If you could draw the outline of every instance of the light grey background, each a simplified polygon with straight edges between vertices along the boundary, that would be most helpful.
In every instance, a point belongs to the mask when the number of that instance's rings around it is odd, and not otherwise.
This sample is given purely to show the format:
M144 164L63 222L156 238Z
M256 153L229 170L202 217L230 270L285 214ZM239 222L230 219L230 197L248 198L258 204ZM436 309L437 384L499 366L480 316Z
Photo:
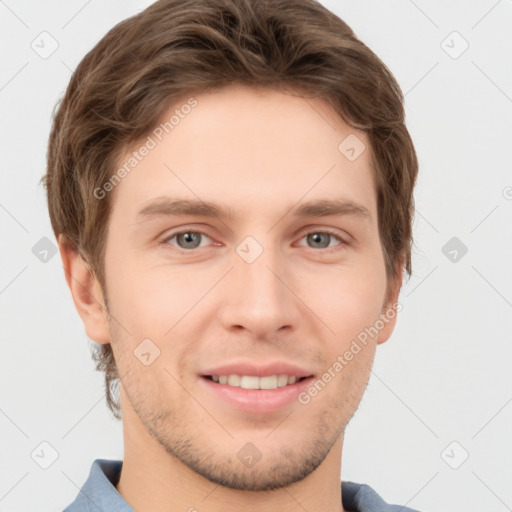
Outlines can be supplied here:
M506 511L512 508L512 378L512 281L511 277L512 159L512 1L397 1L324 0L393 71L406 95L407 122L420 159L420 175L416 193L414 274L401 293L403 308L393 337L378 349L368 390L346 433L341 478L371 485L388 501L427 511ZM2 181L0 190L1 260L0 286L2 351L0 372L2 395L0 411L1 447L0 511L60 511L75 498L95 458L123 459L122 425L112 418L104 403L103 375L96 372L90 357L90 345L67 288L59 256L45 255L38 243L45 236L55 243L48 216L44 191L38 182L44 172L46 149L52 110L79 61L114 24L146 7L151 1L49 0L45 2L0 0L2 71L0 76ZM52 38L59 44L53 55L40 55L52 49ZM51 462L54 449L59 456L46 470L40 466ZM456 245L442 249L453 236ZM462 257L461 242L468 248Z

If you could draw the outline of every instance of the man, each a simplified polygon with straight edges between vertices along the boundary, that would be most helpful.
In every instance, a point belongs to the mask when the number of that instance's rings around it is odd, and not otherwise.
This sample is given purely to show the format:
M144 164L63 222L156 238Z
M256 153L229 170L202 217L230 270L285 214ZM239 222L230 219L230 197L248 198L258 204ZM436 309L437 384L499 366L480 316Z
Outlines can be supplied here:
M50 137L46 183L51 218L72 297L89 338L97 343L96 366L105 372L107 401L113 413L124 421L124 461L94 460L87 482L67 511L235 511L412 511L388 504L370 486L341 480L343 433L359 404L368 381L377 345L386 341L394 330L403 271L411 272L413 192L418 166L414 147L405 126L401 91L390 72L338 17L313 0L162 0L113 28L79 64L57 112ZM120 404L112 393L119 382Z

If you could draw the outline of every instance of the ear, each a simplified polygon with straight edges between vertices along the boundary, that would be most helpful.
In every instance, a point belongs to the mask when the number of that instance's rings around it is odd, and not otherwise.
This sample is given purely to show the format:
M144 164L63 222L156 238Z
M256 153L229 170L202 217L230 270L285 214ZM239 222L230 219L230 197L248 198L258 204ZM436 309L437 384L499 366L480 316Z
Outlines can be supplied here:
M377 338L377 344L381 344L388 340L394 330L396 324L398 312L401 308L397 308L399 295L403 280L403 268L402 263L400 260L397 264L396 276L393 281L389 282L385 303L381 312L381 318L385 326L381 330Z
M58 244L67 283L72 295L73 300L78 313L83 321L86 333L89 338L97 343L104 344L110 343L110 335L107 317L107 311L105 306L100 284L92 271L76 249L62 233L58 239Z

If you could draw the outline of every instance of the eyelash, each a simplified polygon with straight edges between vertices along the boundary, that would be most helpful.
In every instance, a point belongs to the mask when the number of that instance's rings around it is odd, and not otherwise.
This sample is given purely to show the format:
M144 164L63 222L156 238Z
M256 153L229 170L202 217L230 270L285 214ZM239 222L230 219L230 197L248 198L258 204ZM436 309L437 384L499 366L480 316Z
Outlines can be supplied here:
M305 233L301 236L300 240L312 234L326 234L337 239L340 243L334 247L330 247L319 249L309 248L315 251L320 251L329 253L338 250L343 247L344 247L350 244L341 238L338 234L328 229L324 229L322 230L313 230ZM189 233L201 235L211 239L208 235L200 231L188 230L180 230L182 231L175 232L165 238L162 242L165 245L171 245L170 241L179 235ZM186 253L190 253L196 251L202 247L198 247L193 249L183 249L179 247L174 246L178 252Z

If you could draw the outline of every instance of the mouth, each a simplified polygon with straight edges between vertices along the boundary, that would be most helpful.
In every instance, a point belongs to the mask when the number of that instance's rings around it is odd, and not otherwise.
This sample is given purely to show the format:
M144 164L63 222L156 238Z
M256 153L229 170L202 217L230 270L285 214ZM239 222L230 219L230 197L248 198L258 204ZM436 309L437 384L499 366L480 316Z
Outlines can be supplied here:
M307 389L314 379L314 375L304 376L281 374L259 376L249 375L227 374L219 375L202 375L198 382L202 383L200 393L209 404L223 408L227 406L229 410L236 410L246 413L260 414L273 413L288 410L295 405L299 404L299 395Z
M264 376L262 377L247 375L230 374L232 375L203 375L202 377L214 383L225 385L232 387L236 387L248 390L273 390L289 386L303 381L303 380L311 378L313 376L303 376L303 377L285 374Z

